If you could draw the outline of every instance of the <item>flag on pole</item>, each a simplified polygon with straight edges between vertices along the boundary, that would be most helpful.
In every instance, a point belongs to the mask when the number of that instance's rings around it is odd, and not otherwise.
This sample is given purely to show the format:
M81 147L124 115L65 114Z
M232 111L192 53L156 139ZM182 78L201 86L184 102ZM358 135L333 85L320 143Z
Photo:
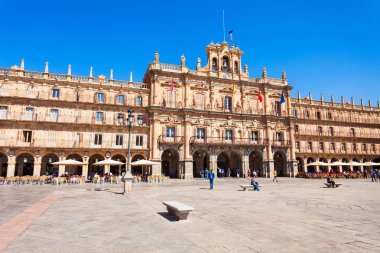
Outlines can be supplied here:
M175 89L173 80L171 80L171 83L170 90L173 94L175 90Z
M236 88L235 83L233 83L232 92L234 95L236 92Z
M280 104L285 103L284 92L282 92L281 99L280 100Z
M230 41L233 42L233 30L231 30L228 32L230 37Z
M261 90L259 90L258 97L259 102L262 102L263 100L263 98L261 94Z

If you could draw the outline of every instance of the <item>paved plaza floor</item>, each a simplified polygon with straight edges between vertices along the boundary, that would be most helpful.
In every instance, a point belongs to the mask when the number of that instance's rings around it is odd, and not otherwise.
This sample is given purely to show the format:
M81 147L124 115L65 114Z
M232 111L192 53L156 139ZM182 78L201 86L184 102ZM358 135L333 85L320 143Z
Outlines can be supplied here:
M134 185L133 191L125 195L115 194L121 191L121 186L107 185L100 191L95 191L90 183L80 186L54 186L50 185L36 186L0 186L0 252L168 252L337 252L380 252L380 183L372 183L367 179L347 180L335 180L344 185L333 189L324 187L325 180L315 180L280 178L278 183L265 179L258 180L263 186L260 192L252 191L242 191L238 185L250 183L248 179L216 179L214 191L208 190L208 181L196 180L171 180L170 184L150 184L142 183ZM174 200L195 207L187 221L174 221L168 216L162 201Z

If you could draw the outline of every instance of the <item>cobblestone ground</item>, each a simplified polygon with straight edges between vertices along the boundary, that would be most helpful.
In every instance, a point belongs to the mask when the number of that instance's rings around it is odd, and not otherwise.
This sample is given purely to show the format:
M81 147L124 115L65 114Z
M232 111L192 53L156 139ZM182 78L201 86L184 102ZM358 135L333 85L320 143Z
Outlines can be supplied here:
M142 184L135 185L132 192L125 196L116 193L121 191L121 187L105 185L102 191L94 191L90 184L79 186L0 186L0 251L9 252L175 252L343 252L380 252L380 183L372 183L368 180L337 180L342 186L334 189L324 188L324 180L315 180L280 178L278 184L266 179L258 179L263 186L260 192L240 190L239 184L246 184L250 181L243 179L217 180L213 191L209 191L207 181L196 180L186 181L172 180L170 184ZM175 200L192 206L196 209L189 215L189 221L174 222L168 217L162 201Z

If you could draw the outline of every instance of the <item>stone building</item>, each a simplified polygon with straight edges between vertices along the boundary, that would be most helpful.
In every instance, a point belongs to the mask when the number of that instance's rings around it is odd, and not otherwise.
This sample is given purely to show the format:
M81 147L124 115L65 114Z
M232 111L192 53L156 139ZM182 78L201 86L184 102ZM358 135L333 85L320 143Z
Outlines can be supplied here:
M91 67L89 77L71 75L71 65L66 74L50 74L47 61L44 72L25 71L23 59L20 66L0 69L0 176L27 175L40 175L57 171L60 175L66 170L71 174L88 175L95 172L104 173L111 171L116 174L126 167L97 167L92 164L107 158L127 162L128 129L126 123L128 109L132 108L135 120L131 128L131 160L148 159L162 162L157 166L153 166L149 174L164 174L177 178L199 177L201 168L222 168L233 176L245 174L248 169L256 169L260 177L270 176L275 169L280 176L294 176L298 171L313 170L362 170L360 167L341 168L337 167L329 168L305 167L311 161L380 161L380 108L369 105L355 105L353 100L337 103L333 101L313 100L310 95L306 98L290 98L291 87L284 71L281 78L269 78L264 67L261 78L249 78L248 67L242 63L243 50L224 42L220 44L211 43L206 47L207 61L203 67L198 57L196 71L187 68L185 56L181 57L180 65L161 63L157 52L153 62L149 64L142 83L127 81L114 80L112 69L109 78L103 75L94 78ZM72 167L55 167L50 163L67 159L73 159L83 162L84 166ZM142 167L132 167L132 173L139 174L144 172Z

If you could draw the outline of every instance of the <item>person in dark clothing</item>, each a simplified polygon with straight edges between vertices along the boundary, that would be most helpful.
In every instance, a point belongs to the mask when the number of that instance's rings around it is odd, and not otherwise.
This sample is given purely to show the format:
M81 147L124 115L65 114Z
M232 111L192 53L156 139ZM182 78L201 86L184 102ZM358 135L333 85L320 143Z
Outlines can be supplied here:
M330 174L327 178L327 183L332 185L332 187L335 187L335 181L332 180L331 176Z
M251 185L253 186L254 190L260 191L259 188L260 187L258 183L258 181L257 183L253 177L251 180Z
M210 183L210 190L213 190L213 183L215 175L214 174L213 169L211 169L209 175L208 176Z

